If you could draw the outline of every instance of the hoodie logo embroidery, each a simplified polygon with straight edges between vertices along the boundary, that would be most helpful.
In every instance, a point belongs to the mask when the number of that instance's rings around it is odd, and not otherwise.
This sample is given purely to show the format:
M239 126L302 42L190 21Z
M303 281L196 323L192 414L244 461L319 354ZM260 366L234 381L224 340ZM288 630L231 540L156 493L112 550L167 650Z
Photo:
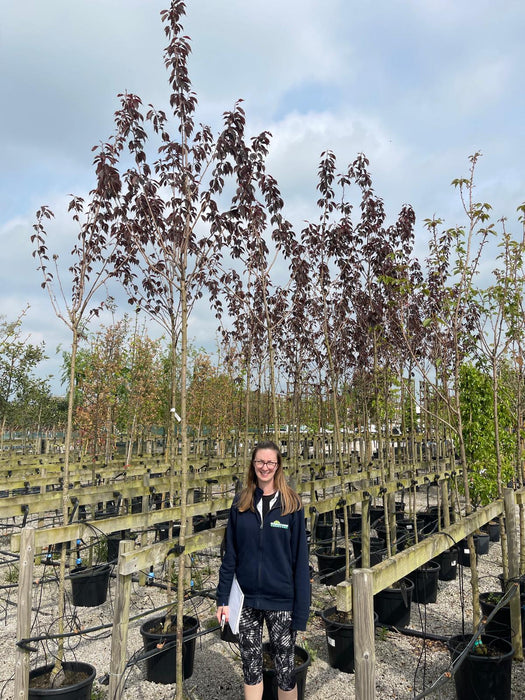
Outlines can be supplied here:
M279 522L278 520L273 520L275 521L270 522L270 526L272 527L284 529L288 529L288 524Z

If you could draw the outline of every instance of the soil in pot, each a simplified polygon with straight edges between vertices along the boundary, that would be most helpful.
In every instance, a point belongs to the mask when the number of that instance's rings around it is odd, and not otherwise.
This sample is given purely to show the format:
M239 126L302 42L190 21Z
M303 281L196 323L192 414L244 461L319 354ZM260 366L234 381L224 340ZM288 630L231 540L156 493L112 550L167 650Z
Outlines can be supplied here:
M32 670L29 674L29 686L28 699L45 697L56 698L60 700L91 700L92 687L96 674L96 669L90 664L79 662L64 662L63 667L65 674L65 680L61 687L50 688L50 674L53 668L52 664Z
M510 642L487 635L482 635L480 644L476 644L467 655L463 662L456 670L454 678L457 700L511 700L511 684L512 662L514 652ZM471 639L471 635L456 635L450 639L447 645L453 662L457 659Z
M345 614L337 611L336 607L332 607L320 613L325 626L329 664L331 667L339 670L345 673L353 673L355 669L354 656L354 626L353 621L349 620ZM375 623L379 617L374 613Z
M378 592L374 596L374 610L378 616L378 623L390 626L399 627L404 627L408 626L410 622L411 604L414 585L411 580L406 578L401 581L399 587L390 587Z
M111 568L108 563L89 567L80 566L71 570L70 575L73 605L80 607L95 607L101 605L106 601Z
M510 603L507 603L497 611L494 617L487 623L486 628L487 634L510 641L512 636L510 609ZM484 616L487 616L492 613L502 597L503 593L498 591L483 592L479 596L480 607ZM521 600L522 608L521 622L522 632L522 640L525 640L525 616L523 613L523 605L525 601L522 596Z
M167 633L163 633L164 617L151 619L142 624L140 631L143 638L145 652L154 651L158 652L146 657L146 677L148 681L166 684L176 683L176 617L173 615L170 629ZM195 635L198 629L199 623L196 618L185 615L183 619L184 623L183 636L183 679L191 678L193 673L195 646ZM164 645L162 649L159 650L159 645ZM187 636L191 638L184 641Z
M263 643L263 693L262 700L278 700L278 689L276 672L271 652L271 645L268 643ZM305 696L306 678L308 666L310 665L310 657L307 651L302 647L295 645L295 674L297 689L297 696L298 700L304 700Z

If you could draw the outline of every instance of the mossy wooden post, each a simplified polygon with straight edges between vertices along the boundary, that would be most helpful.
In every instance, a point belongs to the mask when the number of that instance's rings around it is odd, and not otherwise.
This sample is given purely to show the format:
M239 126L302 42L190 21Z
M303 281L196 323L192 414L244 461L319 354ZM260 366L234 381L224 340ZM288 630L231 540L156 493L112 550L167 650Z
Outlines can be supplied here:
M132 574L121 574L119 569L122 553L134 550L134 542L130 540L122 540L119 544L119 558L117 568L114 614L114 622L112 632L109 691L107 696L113 700L119 700L123 693L122 676L126 666L128 629L129 621L129 609L131 592Z
M504 488L505 521L507 536L509 579L517 581L519 576L519 552L516 517L516 502L514 492L511 488ZM521 624L521 603L518 585L518 592L510 599L510 611L512 634L511 642L514 648L514 660L523 661L522 627Z
M30 637L31 625L32 593L35 547L35 530L30 527L24 527L21 534L19 578L17 612L17 641ZM16 651L14 698L18 700L24 700L28 697L29 683L30 652L17 646Z
M352 575L353 603L355 675L355 697L361 700L375 700L375 650L374 627L373 590L373 572L369 569L355 569Z
M144 494L142 497L142 501L141 512L145 513L149 512L150 507L149 500L149 496L145 494L147 494L150 488L150 472L148 471L143 475L142 482L144 490ZM139 573L139 586L145 586L147 579L147 575L142 569ZM147 530L144 530L140 536L141 547L147 545Z
M450 522L450 507L449 488L448 479L444 479L440 482L441 498L442 514L444 527L449 527L451 523ZM438 520L438 530L442 529L441 528L441 520Z
M362 518L361 541L362 548L361 559L361 568L370 568L370 498L368 494L362 501Z

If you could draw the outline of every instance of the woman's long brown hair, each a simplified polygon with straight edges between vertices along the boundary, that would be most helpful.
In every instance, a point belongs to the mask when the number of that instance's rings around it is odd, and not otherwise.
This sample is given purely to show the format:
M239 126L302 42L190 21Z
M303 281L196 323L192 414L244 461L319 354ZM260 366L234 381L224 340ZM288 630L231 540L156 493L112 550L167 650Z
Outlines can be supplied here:
M254 447L247 473L246 480L246 485L241 492L237 506L238 510L242 512L249 510L255 511L254 500L254 496L257 483L257 478L254 465L255 458L258 451L264 449L270 449L275 451L278 465L274 474L274 484L280 495L282 512L283 516L301 509L302 505L300 497L287 483L282 466L282 456L278 446L272 441L265 441L259 443Z

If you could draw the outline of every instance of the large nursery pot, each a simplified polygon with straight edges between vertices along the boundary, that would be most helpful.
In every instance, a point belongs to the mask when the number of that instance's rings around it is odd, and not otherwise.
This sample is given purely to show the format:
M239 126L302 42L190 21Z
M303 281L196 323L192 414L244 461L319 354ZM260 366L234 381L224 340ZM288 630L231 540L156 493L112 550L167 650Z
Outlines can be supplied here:
M411 604L414 585L409 578L402 579L398 587L389 587L382 590L374 595L374 610L378 616L378 623L385 625L397 627L404 627L408 626L410 622Z
M481 530L488 533L490 542L500 542L500 525L499 521L490 521L483 526L482 526Z
M446 581L455 580L457 576L458 556L458 547L454 546L447 550L446 550L437 556L433 561L437 562L440 566L438 580Z
M130 530L123 530L121 531L117 531L112 533L107 536L107 562L112 563L118 561L120 541L131 538Z
M71 584L73 605L80 607L95 607L101 605L106 601L111 567L106 563L90 567L78 566L70 571L70 576Z
M408 577L414 584L414 588L412 598L414 602L426 604L429 603L435 603L437 599L438 583L440 568L440 564L431 560L410 573Z
M489 549L490 538L488 532L480 532L474 534L474 541L476 549L476 553L479 555L484 555L488 553Z
M404 550L408 546L412 543L408 530L403 526L397 525L396 530L396 551L400 552ZM387 528L383 523L382 525L375 528L378 536L385 543L384 547L386 548L386 542Z
M497 577L500 583L501 589L504 592L508 587L512 585L513 580L508 580L506 586L503 574L499 574ZM525 575L521 575L516 582L517 584L519 581L520 596L525 596Z
M348 526L349 534L356 533L361 531L362 518L361 514L350 514L347 516L348 522ZM344 515L340 514L338 517L338 522L341 534L341 535L345 536L345 532Z
M62 665L66 678L65 684L61 687L52 688L49 684L49 677L53 668L53 664L31 670L29 674L29 685L28 698L55 698L59 700L90 700L92 693L92 687L96 674L96 669L92 665L81 662L64 662Z
M512 632L510 610L510 601L507 604L497 610L493 618L487 624L485 629L487 634L510 641L512 636ZM484 616L490 615L494 610L500 601L503 594L502 592L491 591L479 594L479 601L482 612ZM522 607L521 624L522 640L525 640L525 616L523 613L523 605L525 601L522 596L521 601Z
M511 700L511 684L512 662L514 651L510 642L487 635L481 635L481 645L476 643L456 670L454 678L457 700ZM447 644L452 661L457 659L471 639L471 635L458 635L451 637Z
M175 630L176 616L172 616L172 624L169 633L163 633L162 629L165 618L154 618L143 623L140 629L144 645L144 651L149 652L157 649L157 645L164 644L164 649L146 658L146 677L148 681L165 684L171 684L176 682L176 634ZM183 619L184 624L183 635L183 679L191 678L193 673L195 646L195 637L199 624L196 618L185 615Z
M318 562L318 568L320 576L320 583L327 585L336 585L344 580L345 576L345 566L346 562L345 549L342 547L336 547L333 553L331 547L323 547L316 550L316 554Z
M272 659L270 643L263 643L263 693L262 700L278 700L278 688L276 671ZM311 661L310 656L305 648L295 645L295 676L297 688L297 700L304 700L305 696L306 679L307 671Z
M373 566L379 563L383 560L385 553L385 541L378 537L370 537L370 566ZM353 537L351 540L352 542L355 559L358 560L362 557L362 537ZM360 564L362 566L362 559Z
M315 538L319 545L327 544L333 539L333 530L334 526L333 521L333 515L332 511L327 511L329 512L319 514L315 526Z
M329 663L331 667L346 673L353 673L355 668L354 657L354 625L352 621L345 621L343 613L338 613L336 607L331 607L321 612L321 617L325 625L328 655ZM378 615L374 612L374 619L377 623Z

